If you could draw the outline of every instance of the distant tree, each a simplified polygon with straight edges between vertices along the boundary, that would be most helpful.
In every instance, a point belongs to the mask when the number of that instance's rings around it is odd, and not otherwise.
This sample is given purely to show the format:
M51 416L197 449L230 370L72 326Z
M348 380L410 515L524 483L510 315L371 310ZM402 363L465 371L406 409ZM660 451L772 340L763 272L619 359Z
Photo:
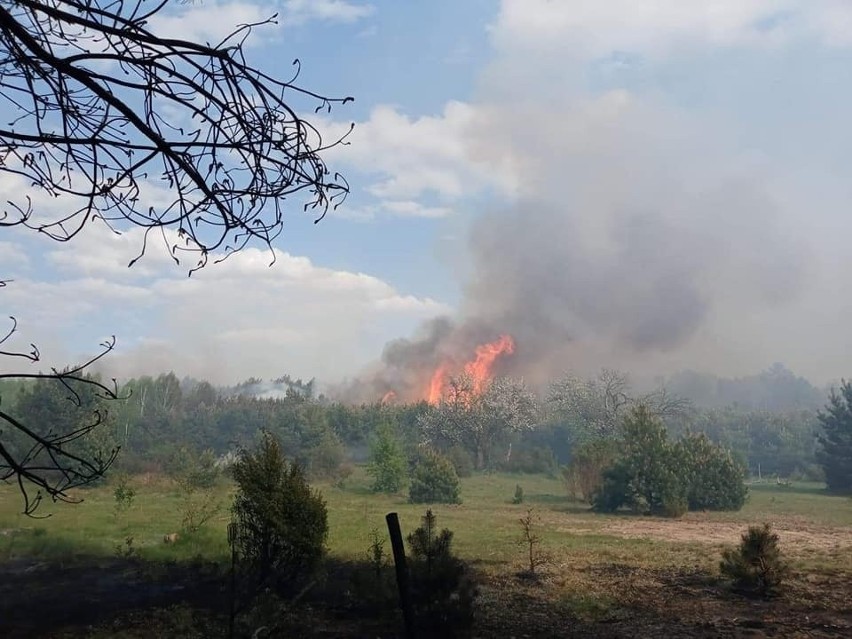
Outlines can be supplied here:
M833 492L844 493L852 492L852 382L843 380L839 392L833 389L829 397L829 401L824 411L819 411L818 418L822 426L822 432L818 434L820 449L817 454L819 462L824 470L828 489Z
M117 233L134 227L144 229L144 238L129 264L133 265L158 235L176 262L188 256L190 273L257 243L269 247L282 230L285 209L295 201L297 208L314 211L316 222L345 198L349 187L342 177L328 169L321 155L342 140L324 141L316 128L299 115L312 106L325 110L352 98L327 98L298 85L299 61L290 77L278 80L246 62L244 43L254 28L273 19L239 26L219 43L209 44L159 35L150 29L157 17L173 3L156 0L17 0L0 4L0 110L5 116L0 132L0 176L5 177L5 207L0 216L0 228L20 227L59 242L71 241L96 219ZM25 513L32 514L44 496L69 502L69 489L100 479L115 457L98 458L69 452L68 443L96 430L105 420L101 412L74 431L63 431L0 408L0 480L15 482L22 492ZM78 366L39 372L19 371L8 363L41 361L41 353L34 345L14 346L15 320L7 334L0 337L3 379L49 379L71 386L86 384L105 398L118 398L116 388L84 376L88 367L113 349L114 338L105 343L100 353ZM28 442L12 451L12 432ZM0 290L10 283L0 275Z
M664 386L643 395L632 395L628 374L616 370L604 369L595 377L587 380L574 375L566 375L550 385L547 402L552 419L570 424L574 446L590 439L597 439L617 436L623 419L629 411L639 405L643 406L651 413L663 419L682 417L690 411L691 403L686 399L670 392Z
M536 400L521 381L500 377L493 379L482 392L478 392L476 384L470 376L464 374L450 380L448 390L438 406L420 416L420 426L427 443L462 444L474 455L476 469L481 470L491 466L491 451L495 444L510 433L517 433L534 428L536 416Z
M390 421L385 421L378 428L371 443L368 472L373 479L371 490L378 493L397 493L402 489L407 475L407 461L393 425Z
M30 515L36 512L45 494L54 501L76 502L68 490L98 481L117 456L119 447L105 405L106 399L118 397L117 390L101 383L98 378L84 373L81 366L43 375L39 373L4 375L0 378L29 379L29 383L22 386L12 407L0 402L0 425L4 424L9 428L0 430L0 481L14 481L19 486L24 502L24 513Z

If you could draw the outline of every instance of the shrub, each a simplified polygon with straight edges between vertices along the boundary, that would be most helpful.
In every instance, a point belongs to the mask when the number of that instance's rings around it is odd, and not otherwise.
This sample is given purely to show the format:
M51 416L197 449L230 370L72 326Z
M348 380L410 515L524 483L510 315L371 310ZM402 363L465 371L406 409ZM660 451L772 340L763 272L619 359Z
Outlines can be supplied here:
M747 487L745 483L746 471L745 467L733 457L730 451L713 444L704 434L690 434L681 439L677 445L683 460L688 483L688 505L690 510L740 510L744 504L747 496Z
M525 497L524 492L522 487L517 483L515 490L514 496L511 502L516 505L524 503Z
M532 447L530 448L522 448L513 452L509 458L500 461L497 465L497 469L503 472L530 474L545 474L550 476L554 475L557 465L551 449L546 447Z
M233 507L234 518L238 528L237 546L243 563L255 576L259 585L266 583L280 591L293 591L299 588L318 566L324 554L328 529L326 505L320 494L311 489L300 466L288 463L284 458L278 440L265 431L255 452L244 452L233 467L233 475L238 488Z
M446 528L438 532L436 516L428 509L419 527L407 537L411 556L411 594L416 620L416 627L427 636L439 636L443 637L464 636L469 632L473 621L473 605L476 594L476 587L464 563L454 556L451 549L453 533Z
M778 545L779 539L778 535L772 531L768 523L761 526L751 526L742 536L741 543L737 549L726 549L723 553L723 557L720 567L721 573L731 579L735 588L747 594L755 594L766 597L778 595L789 570Z
M391 423L386 421L377 428L375 438L371 445L368 472L373 478L371 490L377 493L397 493L402 489L407 473L407 461L393 427Z
M474 464L473 459L469 452L463 447L459 445L455 445L446 450L446 456L454 466L457 474L460 478L469 477L473 474L474 468Z
M136 492L130 483L130 477L125 473L121 473L116 476L116 484L113 493L115 502L114 507L114 517L118 519L131 508L135 498Z
M338 471L345 461L346 455L345 448L337 436L333 433L327 431L316 445L308 451L307 456L311 476L316 479L335 479Z
M198 454L186 447L181 447L171 454L166 465L167 474L185 491L189 489L208 489L214 487L221 475L221 470L217 462L216 456L211 449L207 449Z
M630 491L631 472L626 463L620 461L604 471L600 488L592 500L593 506L596 511L610 513L615 512L627 503Z
M445 457L433 452L428 452L421 458L414 471L409 490L409 503L460 503L460 489L459 480L453 465Z
M604 472L611 467L617 457L618 450L617 441L609 439L597 439L579 444L572 452L572 457L569 465L562 469L563 480L570 495L579 496L589 504L593 504L604 483Z
M214 488L221 474L215 454L209 449L198 454L186 447L180 447L170 456L166 467L168 474L177 484L181 498L182 530L189 534L196 532L220 511Z

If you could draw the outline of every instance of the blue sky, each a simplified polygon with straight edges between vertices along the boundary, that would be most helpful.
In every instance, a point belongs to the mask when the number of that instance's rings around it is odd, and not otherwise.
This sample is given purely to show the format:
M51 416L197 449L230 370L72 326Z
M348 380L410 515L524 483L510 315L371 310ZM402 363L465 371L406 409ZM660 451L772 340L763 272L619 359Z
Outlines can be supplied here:
M155 254L127 272L138 236L114 238L94 227L70 246L58 246L12 231L0 236L0 273L17 281L0 293L1 314L17 316L25 341L38 341L51 364L85 354L105 335L116 334L119 344L108 370L123 376L168 369L221 382L288 373L332 381L356 374L378 357L385 341L412 334L423 321L440 314L495 321L518 316L518 292L501 291L491 261L507 259L508 269L524 269L539 246L553 253L541 264L565 265L566 273L545 288L534 268L521 286L550 291L524 301L545 309L575 338L554 344L552 356L528 361L529 378L610 366L663 374L685 367L742 375L780 361L820 383L847 375L852 309L843 285L852 265L846 246L850 223L852 113L852 4L841 0L658 0L591 3L569 0L480 0L419 2L342 0L207 0L171 8L155 28L203 39L219 38L231 24L279 13L280 23L256 31L246 56L272 75L287 76L293 58L302 60L302 85L321 93L356 98L316 120L331 135L356 122L350 146L328 153L328 164L344 173L353 190L345 205L319 224L294 209L276 246L280 260L271 270L261 248L186 281L185 272ZM667 297L673 276L702 310L687 327L668 327L679 337L639 349L626 337L637 333L632 318L658 322L682 307ZM660 248L655 257L620 239L638 212L653 217ZM475 228L502 228L509 234L485 253ZM523 211L526 226L508 223L508 212Z

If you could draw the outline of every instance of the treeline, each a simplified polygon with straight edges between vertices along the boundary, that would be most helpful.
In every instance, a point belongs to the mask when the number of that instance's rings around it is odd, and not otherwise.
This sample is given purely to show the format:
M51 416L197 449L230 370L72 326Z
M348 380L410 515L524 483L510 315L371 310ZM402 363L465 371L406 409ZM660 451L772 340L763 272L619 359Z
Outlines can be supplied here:
M233 387L218 388L205 381L178 378L173 373L131 379L119 388L122 400L105 401L83 387L78 403L64 385L50 380L3 385L0 389L4 410L24 416L37 431L70 432L91 418L93 411L102 411L108 418L86 441L74 444L90 451L121 446L118 464L131 472L160 471L180 447L213 451L218 457L255 444L262 429L276 436L288 456L315 477L333 477L349 464L365 462L379 425L390 424L410 457L425 443L450 457L461 476L475 470L558 473L589 440L615 438L628 411L641 403L661 419L672 437L704 432L711 441L731 450L753 475L821 479L821 469L817 462L817 409L798 406L771 411L739 404L705 408L663 387L649 393L635 394L625 374L606 370L591 379L567 376L552 383L545 393L533 394L519 382L497 379L484 393L476 394L459 378L439 407L422 403L347 405L315 393L314 384L285 376L269 382L254 378ZM779 381L779 388L802 388L797 379L775 368L761 378L765 396L773 378ZM3 434L14 450L15 432Z

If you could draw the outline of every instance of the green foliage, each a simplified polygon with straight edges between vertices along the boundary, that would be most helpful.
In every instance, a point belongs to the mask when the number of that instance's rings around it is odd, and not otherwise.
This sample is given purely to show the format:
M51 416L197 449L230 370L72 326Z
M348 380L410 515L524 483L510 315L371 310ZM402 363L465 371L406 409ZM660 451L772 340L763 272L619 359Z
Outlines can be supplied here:
M595 497L600 493L604 483L604 472L612 466L618 454L618 442L613 439L590 439L577 445L573 451L569 465L562 470L563 479L570 495L580 497L589 504L594 503Z
M555 458L551 449L545 447L531 446L521 446L508 457L497 464L497 469L502 472L509 472L531 474L544 474L553 476L557 467Z
M371 490L378 493L398 493L402 488L406 479L407 469L407 462L401 446L392 424L386 420L378 428L371 446L368 472L373 479Z
M128 560L137 558L139 554L138 548L134 544L134 537L131 535L125 536L124 543L115 545L114 552L117 558Z
M852 493L852 383L844 380L839 392L832 390L828 404L824 411L819 412L818 418L822 426L822 431L818 436L819 443L818 460L824 471L829 491L840 493Z
M523 503L525 499L524 491L520 484L516 484L514 495L512 501L513 504L518 505Z
M688 488L688 506L690 510L732 511L741 510L747 497L746 470L730 451L715 445L703 434L688 434L677 443L678 453L681 457L687 478Z
M469 452L461 445L453 445L446 450L446 456L454 466L457 474L460 478L470 477L473 473L474 469L474 464L473 459Z
M451 462L437 453L431 451L422 456L414 470L409 490L409 503L440 503L461 503L459 479Z
M411 592L418 630L430 636L455 637L468 636L473 622L473 605L476 594L476 587L464 563L454 556L452 550L453 533L449 529L438 530L436 517L429 508L421 521L421 525L407 537L410 553Z
M762 526L751 526L742 536L741 543L737 549L726 549L723 553L723 558L720 564L721 573L731 579L735 588L745 593L769 597L779 594L785 580L789 573L789 568L779 548L779 536L771 530L769 523Z
M188 534L196 533L219 512L220 506L214 489L221 475L221 471L216 465L216 458L212 450L208 449L197 453L184 446L177 449L168 460L167 472L177 485L180 496L181 523L183 531Z
M136 495L136 491L130 483L130 479L128 475L124 473L120 473L115 478L115 487L113 491L113 495L115 503L114 508L114 516L117 519L126 513L132 506Z
M324 433L317 445L310 450L308 454L310 473L313 478L336 479L339 471L345 461L346 453L344 446L336 435L332 431Z
M625 504L636 512L667 516L681 516L685 511L687 486L684 476L681 461L674 448L668 441L664 425L644 405L638 405L624 418L622 429L622 454L613 467L604 473L604 482L600 493L594 500L597 509L610 513Z
M254 575L258 584L268 584L281 591L291 591L299 587L317 568L324 554L328 530L326 505L321 495L311 489L300 467L285 460L277 439L265 431L255 452L245 451L233 467L233 475L238 487L233 507L233 514L239 530L237 544L242 562Z
M604 512L613 512L625 505L637 512L679 518L690 509L725 510L739 510L744 504L747 492L745 484L745 469L733 457L730 452L712 444L705 435L690 435L675 443L669 442L664 424L641 405L632 410L624 421L619 454L615 461L603 474L603 480L599 492L592 497L595 508Z
M222 474L216 463L216 456L210 448L198 453L185 446L177 449L170 457L166 466L167 473L186 493L193 490L213 488Z

